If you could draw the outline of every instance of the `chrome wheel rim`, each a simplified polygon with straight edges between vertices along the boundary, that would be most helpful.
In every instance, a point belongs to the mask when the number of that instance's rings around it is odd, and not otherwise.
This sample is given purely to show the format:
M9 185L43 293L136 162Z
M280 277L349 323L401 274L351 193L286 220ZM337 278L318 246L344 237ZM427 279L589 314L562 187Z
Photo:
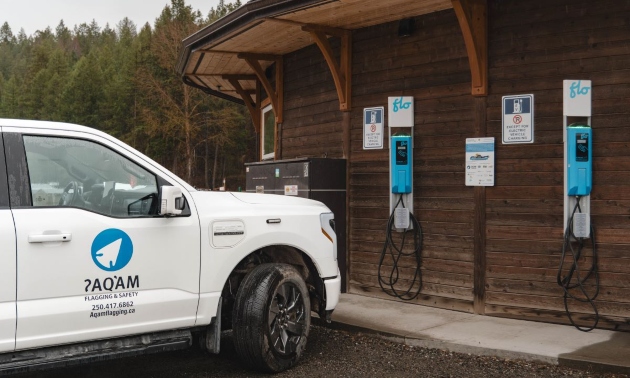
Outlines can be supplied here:
M306 327L306 316L304 300L297 286L290 282L286 282L279 286L273 296L269 310L268 318L268 322L270 333L270 343L277 353L284 355L289 355L296 352Z

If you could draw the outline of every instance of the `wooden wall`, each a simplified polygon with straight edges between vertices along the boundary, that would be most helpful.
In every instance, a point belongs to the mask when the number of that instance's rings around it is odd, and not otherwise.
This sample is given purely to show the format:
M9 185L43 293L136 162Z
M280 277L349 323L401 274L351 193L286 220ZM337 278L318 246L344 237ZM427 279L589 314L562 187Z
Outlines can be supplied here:
M389 214L388 150L362 150L362 108L387 105L387 96L407 95L415 98L414 211L424 230L423 289L416 303L471 312L476 311L484 314L567 323L562 302L562 291L555 283L563 237L562 79L588 79L593 81L594 165L592 212L600 258L601 292L597 302L602 318L601 327L626 329L630 315L630 171L630 0L559 0L543 1L489 0L489 97L480 99L472 96L468 61L462 35L453 9L415 18L416 31L409 37L398 37L396 22L353 31L353 58L350 167L349 292L387 298L377 283L377 267ZM282 128L282 159L309 156L343 157L342 118L332 77L319 50L314 45L285 56L285 122ZM535 94L535 144L501 145L501 96L531 93ZM464 185L465 138L491 135L496 138L496 186L474 189ZM589 322L588 309L576 307L578 317ZM411 264L404 263L403 280L412 277ZM475 255L475 245L483 251ZM333 40L335 51L340 44Z
M601 327L627 327L630 310L630 131L630 1L604 0L594 2L586 0L550 1L489 1L489 63L490 93L488 97L487 134L501 141L501 96L533 93L535 97L535 144L497 145L496 186L486 190L487 271L486 314L559 322L567 322L562 301L562 292L556 283L563 233L562 79L584 79L593 81L593 151L594 171L591 210L600 259L601 291L596 303L602 317ZM576 314L588 323L593 319L583 315L593 312L590 308L573 304Z
M282 148L282 159L288 159L302 157L318 157L343 158L342 128L341 124L342 114L339 110L339 104L333 79L329 69L317 45L313 45L294 53L284 56L284 81L284 123L281 128ZM336 52L339 45L338 41L332 40L331 43Z
M387 298L378 285L377 272L379 256L383 247L389 214L389 186L388 147L381 150L363 150L363 107L384 106L387 110L387 97L400 95L413 96L415 100L414 169L414 213L421 223L424 233L422 269L423 281L422 295L414 302L472 312L473 286L473 230L474 208L473 189L464 186L465 138L473 136L472 113L474 102L470 92L470 76L465 47L454 11L446 11L415 18L416 31L410 37L397 37L398 22L390 23L355 31L353 35L353 99L351 146L350 210L350 292L367 294ZM402 278L412 278L412 261L407 261Z

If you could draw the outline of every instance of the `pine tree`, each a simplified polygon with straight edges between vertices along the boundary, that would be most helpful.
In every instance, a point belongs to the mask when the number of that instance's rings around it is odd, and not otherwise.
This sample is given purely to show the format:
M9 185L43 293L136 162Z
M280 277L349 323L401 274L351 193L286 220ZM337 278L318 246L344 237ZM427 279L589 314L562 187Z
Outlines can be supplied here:
M15 77L11 75L11 77L3 86L3 91L2 96L0 99L0 115L4 118L20 118L19 101L20 103L19 89L20 91L19 85Z
M100 129L101 121L100 116L100 108L103 95L103 75L95 52L91 52L86 56L80 58L70 75L68 82L62 94L62 103L61 114L67 121L93 127Z
M224 175L242 175L243 157L254 138L244 107L205 94L194 88L184 85L176 70L182 39L240 6L240 1L226 4L223 0L205 18L182 0L172 0L155 21L154 28L147 22L137 33L137 26L125 17L113 28L108 25L101 29L95 21L78 24L71 31L61 19L55 28L45 28L28 37L22 28L16 36L7 22L0 26L0 117L45 119L82 124L98 128L122 139L183 176L191 183L207 187L216 185Z
M194 158L194 144L203 120L200 111L203 101L201 93L186 85L179 79L176 68L177 61L181 44L181 40L199 29L201 22L201 17L198 11L194 11L181 0L171 0L171 6L166 6L156 21L155 30L152 36L149 61L147 67L140 72L142 83L147 89L146 103L142 110L143 117L146 123L146 131L149 136L165 138L175 142L177 150L172 165L177 173L179 169L179 154L183 155L184 168L180 170L185 179L189 181L193 178Z

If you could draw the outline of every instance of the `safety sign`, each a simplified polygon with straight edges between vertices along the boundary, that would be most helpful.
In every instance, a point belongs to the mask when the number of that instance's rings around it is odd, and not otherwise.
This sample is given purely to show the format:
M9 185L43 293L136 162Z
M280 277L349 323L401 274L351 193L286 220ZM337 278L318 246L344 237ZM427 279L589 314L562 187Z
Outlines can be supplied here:
M493 136L488 138L466 138L466 163L466 186L494 186L494 175L495 155L494 148L495 140Z
M285 195L297 196L298 194L298 185L285 185Z
M384 122L383 121L384 107L375 107L373 108L364 108L364 129L363 148L364 150L371 149L383 149L383 126Z
M502 96L502 144L511 144L534 143L534 94L528 94L526 95Z

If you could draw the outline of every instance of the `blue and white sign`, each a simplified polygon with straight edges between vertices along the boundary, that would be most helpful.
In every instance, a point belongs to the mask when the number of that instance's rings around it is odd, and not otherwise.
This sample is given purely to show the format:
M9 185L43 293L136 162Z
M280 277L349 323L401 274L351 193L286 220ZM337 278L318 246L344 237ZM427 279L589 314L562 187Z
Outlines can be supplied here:
M384 107L376 107L372 108L365 108L363 113L364 127L363 148L364 150L371 149L383 149L384 129Z
M100 269L107 271L117 271L125 267L131 260L133 253L133 244L129 236L123 231L119 229L111 228L99 233L95 238L91 247L91 255L94 262Z
M592 85L590 80L563 80L563 112L564 116L591 117L591 107Z
M534 143L534 94L528 94L526 95L502 96L502 131L502 144L511 144Z
M494 186L495 146L495 137L487 138L466 138L466 163L466 186Z
M388 127L414 127L414 98L411 96L397 96L395 97L388 97Z

